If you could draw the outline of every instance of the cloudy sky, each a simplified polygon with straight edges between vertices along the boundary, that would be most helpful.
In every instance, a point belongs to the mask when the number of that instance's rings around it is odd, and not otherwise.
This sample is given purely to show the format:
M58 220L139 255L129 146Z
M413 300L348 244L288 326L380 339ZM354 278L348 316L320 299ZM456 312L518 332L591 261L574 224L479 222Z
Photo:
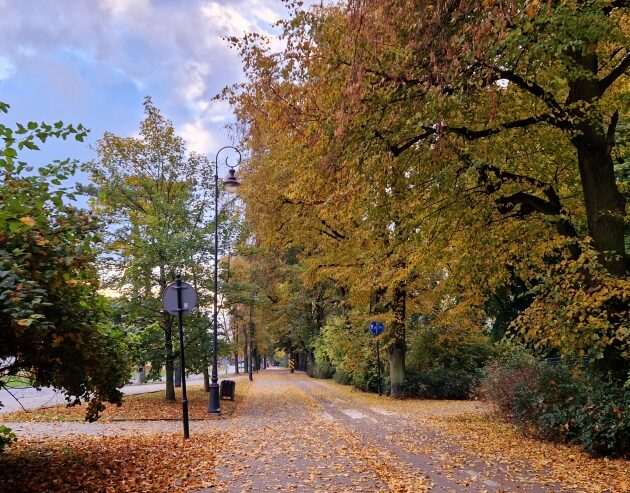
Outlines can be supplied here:
M231 143L224 126L231 121L230 109L224 104L210 99L225 86L242 80L240 64L236 55L221 38L226 35L242 35L245 31L274 34L273 21L288 14L281 0L0 0L0 100L11 105L10 115L1 117L4 124L37 120L82 123L92 130L86 144L70 143L46 145L46 149L30 160L73 157L84 161L94 156L90 148L107 130L119 135L135 135L142 116L142 100L149 95L167 118L173 121L178 132L188 142L189 148L212 156L223 145Z

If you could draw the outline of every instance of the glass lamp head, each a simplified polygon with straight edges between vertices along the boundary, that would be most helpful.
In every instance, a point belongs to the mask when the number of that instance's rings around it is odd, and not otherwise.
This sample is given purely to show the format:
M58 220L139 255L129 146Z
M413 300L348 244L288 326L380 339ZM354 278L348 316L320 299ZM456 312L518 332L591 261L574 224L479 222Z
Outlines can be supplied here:
M240 183L236 177L234 169L230 169L229 174L227 178L223 180L223 188L226 193L235 193L240 185Z

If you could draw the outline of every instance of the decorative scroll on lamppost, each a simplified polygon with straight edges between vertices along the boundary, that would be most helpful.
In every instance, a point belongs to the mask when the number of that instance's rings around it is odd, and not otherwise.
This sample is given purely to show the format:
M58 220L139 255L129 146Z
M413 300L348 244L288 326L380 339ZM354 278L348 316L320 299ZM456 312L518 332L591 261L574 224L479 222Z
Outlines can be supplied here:
M188 403L186 390L185 371L185 356L184 345L183 322L183 314L189 312L195 307L197 300L196 292L191 285L182 281L179 273L176 277L176 282L172 283L165 288L163 295L163 306L165 311L173 315L178 315L178 320L180 351L180 366L182 394L182 404L184 435L185 440L189 438L189 426Z
M235 168L241 163L241 155L239 150L232 146L224 146L216 154L214 163L215 165L215 233L214 256L214 291L213 314L213 355L211 379L208 409L208 413L217 414L221 413L217 366L218 316L218 261L219 239L218 231L219 223L218 217L219 217L218 201L219 195L219 182L218 171L219 163L218 159L221 152L227 149L232 150L239 156L235 164L231 164L227 157L223 163L229 168L228 176L223 182L223 190L227 193L231 193L236 192L240 183L236 177Z

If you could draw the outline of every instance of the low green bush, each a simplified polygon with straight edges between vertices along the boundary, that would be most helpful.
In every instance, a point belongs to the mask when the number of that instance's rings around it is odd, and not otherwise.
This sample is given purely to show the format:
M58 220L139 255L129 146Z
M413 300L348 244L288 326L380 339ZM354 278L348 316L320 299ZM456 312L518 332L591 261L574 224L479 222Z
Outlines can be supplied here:
M308 365L307 372L311 377L323 379L328 379L332 378L335 372L335 367L328 361L325 360L320 362L315 361Z
M405 392L409 396L445 399L467 399L483 374L483 367L495 351L489 338L479 332L461 328L441 327L420 327L413 330L408 339Z
M479 395L493 403L504 417L515 424L527 434L544 439L580 445L585 450L594 454L615 455L630 455L630 394L627 389L601 378L587 368L569 367L562 365L553 366L543 361L538 361L531 356L519 351L504 359L494 362L487 367L486 375L479 388Z
M352 373L352 384L363 391L374 392L378 392L378 370L376 364L376 355L372 352L372 348L368 346L363 352L362 357L356 364ZM386 355L381 354L381 389L383 394L389 393L389 371L386 359Z
M481 369L461 369L441 367L437 367L424 371L420 371L411 367L406 373L405 394L408 396L414 396L432 399L466 399L470 396L471 390L478 381L481 375Z
M587 401L587 391L581 383L572 378L571 374L563 367L549 365L543 362L536 362L530 379L522 381L516 389L513 402L513 419L529 433L549 440L574 442L579 431L576 427L575 418Z
M577 440L584 449L590 452L607 455L623 455L630 456L630 391L611 383L600 381L598 385L589 386L587 405L579 409L575 418L575 426L579 432Z
M337 368L333 376L333 380L338 383L341 384L346 385L350 385L352 382L352 377L340 368Z
M4 452L5 448L9 446L17 440L16 436L11 429L3 425L0 425L0 453Z

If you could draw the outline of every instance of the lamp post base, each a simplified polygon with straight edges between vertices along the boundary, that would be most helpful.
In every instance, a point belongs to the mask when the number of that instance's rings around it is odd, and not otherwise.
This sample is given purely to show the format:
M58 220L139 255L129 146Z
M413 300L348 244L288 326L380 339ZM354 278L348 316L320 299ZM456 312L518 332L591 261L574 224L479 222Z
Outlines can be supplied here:
M219 383L210 383L209 401L208 408L208 413L213 414L220 414L221 412L220 406Z

